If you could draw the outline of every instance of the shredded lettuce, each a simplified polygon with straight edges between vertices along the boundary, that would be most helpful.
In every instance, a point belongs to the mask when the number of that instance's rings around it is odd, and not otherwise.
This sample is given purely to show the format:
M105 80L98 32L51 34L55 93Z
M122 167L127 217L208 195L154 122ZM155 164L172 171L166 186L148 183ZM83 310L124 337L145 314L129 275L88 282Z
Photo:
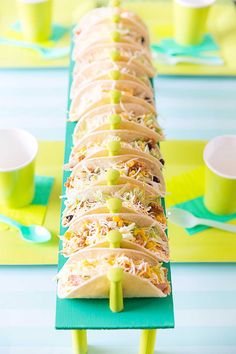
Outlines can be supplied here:
M66 207L63 213L63 226L67 226L69 224L66 219L68 215L80 215L94 208L105 206L108 199L112 197L120 198L124 207L130 208L134 210L143 214L148 215L155 219L161 214L161 223L165 224L166 221L164 215L162 207L160 205L160 197L155 195L150 195L144 191L146 190L135 187L134 189L131 185L127 184L117 190L117 189L108 193L104 192L100 189L96 189L91 196L90 190L80 195L76 194L73 198L64 200Z
M108 216L106 217L101 217L98 219L89 220L85 219L84 222L72 224L68 231L61 237L63 244L63 255L69 256L79 250L88 246L93 246L102 241L107 243L107 235L110 230L119 230L122 234L122 238L133 242L148 249L154 253L161 249L164 253L167 248L167 239L160 232L156 225L152 225L148 227L139 227L132 221L126 220L119 216Z
M156 143L151 139L142 138L138 137L133 138L133 140L126 141L122 141L120 137L115 135L110 136L106 137L100 142L94 142L91 140L81 147L74 147L71 153L69 161L69 167L72 168L79 162L85 158L85 157L97 152L102 149L107 149L107 144L111 141L120 141L121 145L121 148L131 149L135 149L151 155L159 160L161 158L160 151Z

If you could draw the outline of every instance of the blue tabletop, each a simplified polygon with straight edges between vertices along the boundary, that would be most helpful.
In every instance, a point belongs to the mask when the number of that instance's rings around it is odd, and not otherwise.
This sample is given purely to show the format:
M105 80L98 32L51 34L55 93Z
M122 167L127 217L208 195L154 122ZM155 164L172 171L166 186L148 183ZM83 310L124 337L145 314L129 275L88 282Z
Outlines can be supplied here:
M172 264L172 271L176 324L175 330L163 330L158 333L156 346L158 354L236 354L236 264ZM1 266L0 271L0 354L72 354L70 331L54 331L55 313L55 283L53 279L56 273L56 266ZM165 130L168 139L208 139L216 135L236 133L236 79L228 78L182 78L160 77L155 81L158 92L157 104L161 123ZM0 71L0 127L20 127L30 131L40 140L64 140L68 77L68 72L64 69L48 70L18 70ZM108 354L113 353L132 354L138 352L139 331L89 331L89 354Z

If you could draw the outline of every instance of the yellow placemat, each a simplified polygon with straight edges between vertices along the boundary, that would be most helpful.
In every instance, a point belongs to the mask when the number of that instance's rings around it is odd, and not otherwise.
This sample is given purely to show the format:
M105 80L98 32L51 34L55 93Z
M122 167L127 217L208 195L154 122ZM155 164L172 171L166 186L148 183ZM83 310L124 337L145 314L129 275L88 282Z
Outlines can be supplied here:
M169 207L174 205L188 201L199 197L204 194L204 176L205 170L204 165L200 165L202 166L196 168L180 174L176 176L176 175L166 181L168 193L166 197L166 201Z
M236 239L235 234L211 228L193 235L190 237L184 229L170 223L169 222L168 229L170 243L171 259L174 262L236 262ZM186 200L185 188L182 188L182 194L176 185L180 174L198 168L196 172L196 178L198 175L202 177L202 170L203 162L202 157L205 141L166 141L161 144L162 152L166 161L165 177L167 181L167 186L168 190L172 190L172 195L167 195L166 199L167 207L172 205L177 202L181 202ZM202 190L202 180L200 180L197 187L193 191L193 198L199 195L198 191ZM229 222L236 225L236 220ZM173 181L174 175L178 177Z
M185 64L181 64L170 66L158 64L157 69L160 74L183 75L236 75L236 9L233 4L233 0L218 0L212 9L209 18L209 30L216 40L220 47L225 61L225 65L221 67ZM172 1L168 0L161 0L153 1L145 0L135 1L123 1L124 5L139 14L144 20L149 28L152 42L158 42L160 39L173 36L172 15ZM59 67L68 66L68 58L52 60L46 60L41 58L39 54L30 49L25 49L1 45L0 48L0 67ZM69 0L58 0L54 2L53 22L65 25L70 25L78 20L82 8L80 3L92 0ZM8 27L17 20L16 0L8 0L6 1L0 1L0 34L1 36ZM69 35L66 35L62 41L60 41L60 46L69 45ZM97 0L100 1L102 4L103 0Z
M58 237L57 236L59 231L60 205L59 195L61 194L62 172L64 145L62 142L41 142L39 146L39 154L37 158L36 169L36 173L39 175L50 176L54 176L55 178L54 184L51 193L44 225L51 231L53 236L50 242L43 244L32 244L22 240L17 231L12 229L8 230L7 228L0 231L0 265L15 264L57 264Z

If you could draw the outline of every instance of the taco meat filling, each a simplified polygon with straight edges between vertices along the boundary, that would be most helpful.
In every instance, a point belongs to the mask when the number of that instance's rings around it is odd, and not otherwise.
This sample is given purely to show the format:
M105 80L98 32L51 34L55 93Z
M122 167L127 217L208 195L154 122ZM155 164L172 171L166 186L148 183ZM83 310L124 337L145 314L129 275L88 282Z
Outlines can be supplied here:
M122 238L133 242L145 248L154 254L157 253L164 256L168 256L168 251L167 240L165 234L160 232L158 228L154 225L147 227L138 227L135 222L126 220L119 216L106 216L108 217L90 220L85 219L79 226L72 226L61 238L63 242L63 255L68 256L86 247L93 246L100 242L107 242L107 235L110 230L119 230L122 234Z
M150 281L153 285L167 295L170 293L170 285L167 279L167 269L163 267L161 262L154 266L142 259L133 259L124 255L111 255L97 258L93 258L80 260L73 263L68 263L58 275L57 277L60 281L61 292L63 292L65 297L72 291L87 281L101 274L107 274L109 267L119 267L123 269L123 271L128 273Z

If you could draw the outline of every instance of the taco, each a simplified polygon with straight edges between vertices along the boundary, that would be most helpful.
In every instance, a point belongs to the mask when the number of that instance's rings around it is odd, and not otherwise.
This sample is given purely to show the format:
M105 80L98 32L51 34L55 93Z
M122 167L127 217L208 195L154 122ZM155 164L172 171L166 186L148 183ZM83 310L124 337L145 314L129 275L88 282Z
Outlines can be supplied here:
M149 34L146 26L140 17L136 14L127 10L127 9L107 7L103 7L99 8L96 8L90 11L84 16L80 20L79 24L75 27L74 32L75 37L84 31L100 25L109 25L111 22L116 24L120 24L125 27L131 27L143 33L144 36L148 38Z
M65 257L69 257L75 253L86 248L103 247L109 247L109 244L107 236L110 231L117 230L122 234L121 248L134 249L148 254L160 261L168 262L169 260L168 240L165 233L158 223L149 217L145 216L140 217L137 214L127 213L125 214L98 214L88 215L78 219L73 222L63 236L60 237L63 245L62 252Z
M70 155L69 162L65 167L67 169L71 169L81 161L89 158L110 156L111 152L110 147L114 142L117 146L117 150L115 151L115 155L125 155L127 154L136 155L150 160L151 163L156 164L160 168L163 166L164 162L157 143L154 139L154 135L150 133L150 135L146 135L139 131L138 132L126 130L109 130L107 131L98 131L85 136L73 147Z
M66 194L68 198L73 197L78 192L89 186L100 185L107 185L109 182L109 172L113 171L117 172L118 176L116 179L115 184L123 184L134 181L141 187L147 184L153 189L153 193L157 193L163 197L165 194L165 182L161 171L155 164L151 164L149 160L142 157L138 157L135 155L123 155L125 156L103 157L83 160L74 167L71 174L68 178L65 184L66 188Z
M102 130L110 130L108 129L117 130L115 129L124 130L128 130L142 133L143 134L152 136L155 141L162 141L164 138L164 136L161 128L157 121L156 114L154 113L144 113L143 115L143 110L139 110L139 106L135 105L128 104L126 107L126 111L122 111L121 107L115 107L111 105L100 106L81 117L75 127L73 134L73 141L74 145L78 143L78 141L86 135Z
M120 102L124 98L121 96L129 96L136 97L142 100L145 100L147 104L153 106L153 110L155 109L154 96L153 92L151 88L146 86L142 83L136 81L120 80L108 80L103 80L93 81L80 86L71 92L73 97L72 98L70 109L70 115L74 116L81 117L89 111L97 106L99 106L107 102L111 102L116 99L116 103Z
M69 258L57 276L58 282L58 298L105 298L109 297L109 283L107 275L111 267L123 269L122 285L123 293L123 297L166 297L170 292L170 285L167 278L167 269L162 266L162 264L156 261L151 257L135 250L113 249L100 248L81 251Z
M93 98L92 101L93 102L95 98L96 100L94 103L89 105L89 107L84 107L86 111L82 115L79 109L79 113L76 108L77 102L75 102L75 98L72 102L73 106L70 107L69 116L68 121L77 121L83 117L91 114L97 109L103 111L108 108L118 112L118 111L131 112L135 109L149 114L150 113L156 115L156 111L154 105L153 105L142 99L134 96L130 96L118 90L112 90L108 93L102 93L102 97ZM118 101L114 101L114 96L115 98Z
M75 73L74 78L77 82L76 87L81 83L89 82L95 80L99 80L101 77L108 78L108 77L112 71L118 71L122 74L130 75L133 79L135 77L139 81L141 80L146 86L151 87L151 83L150 79L146 73L138 66L133 63L129 64L125 62L114 61L109 58L99 62L94 62L90 63L86 66L83 66L79 71Z
M150 46L149 38L143 34L143 32L133 26L125 27L121 24L123 23L118 24L111 23L102 24L91 27L86 30L82 31L73 38L74 42L73 55L75 57L77 53L81 52L86 48L95 44L100 44L105 46L113 42L120 43L125 43L135 45L141 50L143 49L149 52L149 44Z
M111 58L115 62L123 62L128 64L133 63L143 71L150 77L154 77L156 73L156 69L153 67L151 55L145 50L140 48L136 45L125 43L114 43L106 44L106 46L98 44L85 48L83 51L75 53L72 58L75 62L74 71L73 70L74 75L79 72L90 63L95 62L101 62L107 59Z
M95 81L99 81L99 82L103 81L112 80L126 82L133 82L146 87L147 91L152 90L151 82L147 75L142 75L138 72L131 71L130 67L133 67L125 64L119 67L112 62L108 60L110 64L107 69L101 70L100 66L96 61L83 70L82 74L77 74L74 78L71 86L70 97L71 98L75 97L79 89Z
M119 212L124 213L137 213L137 214L149 216L159 223L164 228L166 228L166 219L163 208L161 204L161 198L157 193L153 193L153 190L150 186L140 187L134 179L133 181L124 185L103 186L93 186L77 193L71 198L65 200L65 207L62 214L62 226L67 227L79 217L86 215L100 213L109 213L109 201L113 198L119 199L122 204Z

